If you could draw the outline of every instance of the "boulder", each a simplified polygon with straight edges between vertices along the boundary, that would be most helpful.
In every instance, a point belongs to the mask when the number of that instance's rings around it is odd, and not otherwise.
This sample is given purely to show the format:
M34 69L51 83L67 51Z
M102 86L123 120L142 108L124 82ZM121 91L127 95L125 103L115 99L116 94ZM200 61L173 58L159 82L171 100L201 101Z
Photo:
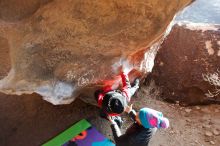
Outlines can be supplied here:
M39 7L47 3L52 0L1 0L0 3L0 19L11 22L19 20L26 18L30 16L38 10Z
M0 61L1 62L0 65L0 79L2 79L8 75L6 74L10 71L11 65L10 59L9 48L8 40L2 37L0 37L0 46L1 50Z
M40 0L36 1L30 0L21 0L17 1L13 0L2 0L1 5L8 6L0 10L0 36L7 39L9 45L11 66L8 76L0 81L0 91L9 94L39 93L44 99L54 104L64 104L69 103L75 99L80 93L89 94L80 97L84 100L91 102L95 88L114 83L119 84L118 73L118 69L122 64L124 68L129 71L133 70L131 76L135 77L138 74L143 76L152 70L155 53L157 49L158 43L154 43L159 40L169 24L176 12L191 2L191 0L181 0L177 1L169 0L164 1L158 0L146 0L142 1L132 0L92 0L56 0L49 2L46 0Z
M220 25L205 24L185 22L177 22L172 29L169 35L166 37L159 50L155 60L155 65L153 70L151 76L155 81L162 89L162 98L173 101L180 101L180 103L189 105L194 104L198 104L215 103L219 102L220 96L216 93L219 92L220 82L219 70L220 68Z

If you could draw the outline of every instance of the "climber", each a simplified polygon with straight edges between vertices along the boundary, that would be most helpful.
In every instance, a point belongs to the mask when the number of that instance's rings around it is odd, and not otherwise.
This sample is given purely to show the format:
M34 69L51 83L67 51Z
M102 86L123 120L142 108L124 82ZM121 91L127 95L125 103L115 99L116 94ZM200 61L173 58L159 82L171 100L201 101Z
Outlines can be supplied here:
M162 113L152 109L148 108L144 108L140 109L140 111L136 113L132 108L132 104L131 106L127 106L125 109L125 112L128 113L131 118L134 122L126 131L125 134L122 134L119 127L117 123L112 117L108 116L108 118L111 123L111 127L113 134L114 139L116 143L116 146L148 146L148 144L153 134L156 132L157 128L164 128L164 129L169 127L169 121L167 118L163 117Z
M107 116L115 116L115 118L117 118L121 119L119 116L124 110L131 98L139 87L139 79L135 79L133 88L131 87L128 76L124 71L121 71L122 87L122 89L120 90L114 90L111 86L107 86L100 90L97 90L95 93L95 97L99 107L100 107L100 116L103 118L107 118Z

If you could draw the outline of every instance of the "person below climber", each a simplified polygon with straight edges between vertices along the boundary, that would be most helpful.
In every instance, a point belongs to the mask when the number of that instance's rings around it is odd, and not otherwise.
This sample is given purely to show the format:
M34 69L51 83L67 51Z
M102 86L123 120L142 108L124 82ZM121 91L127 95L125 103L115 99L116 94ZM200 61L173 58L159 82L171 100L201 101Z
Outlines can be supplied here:
M149 108L144 108L140 109L140 111L136 113L135 110L132 109L132 105L126 107L125 112L128 113L131 118L134 122L126 131L125 134L122 134L119 127L117 123L112 117L108 116L108 118L111 123L111 127L113 134L114 139L116 143L116 146L148 146L148 144L153 134L156 132L157 128L164 128L164 129L169 127L169 120L166 118L162 116L164 115L160 112Z
M139 82L141 81L137 78L134 82L134 86L132 87L130 84L130 82L127 74L123 71L121 71L122 87L122 89L120 90L114 90L111 86L107 86L100 90L97 90L95 93L95 97L99 107L100 107L100 116L103 118L107 118L107 116L114 116L114 118L119 119L120 122L122 122L120 116L119 116L124 110L128 103L129 101L130 103L131 98L139 87Z

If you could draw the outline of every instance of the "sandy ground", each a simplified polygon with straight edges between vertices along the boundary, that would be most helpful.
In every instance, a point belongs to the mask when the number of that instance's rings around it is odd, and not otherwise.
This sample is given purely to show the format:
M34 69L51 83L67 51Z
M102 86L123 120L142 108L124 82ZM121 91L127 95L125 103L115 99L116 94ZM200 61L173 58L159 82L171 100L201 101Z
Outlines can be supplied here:
M109 126L109 122L101 119L98 116L98 108L87 104L79 100L77 100L71 104L68 105L54 106L47 102L42 100L41 97L35 94L29 95L16 96L0 94L0 146L34 146L40 145L56 135L70 126L75 122L83 118L87 119L100 131L108 137L112 139L111 131ZM146 106L163 112L165 116L169 118L171 126L168 130L158 130L152 139L150 145L154 146L209 146L213 145L220 146L220 106L218 105L199 106L187 107L181 107L178 103L174 104L163 102L159 97L159 90L155 88L152 81L149 86L142 85L141 88L133 98L134 108L138 109ZM123 127L123 131L129 126L130 122L125 114L123 115L126 124Z
M159 90L155 87L153 81L147 86L142 86L137 95L138 99L141 99L135 104L138 109L144 106L146 106L163 112L165 116L169 118L170 122L170 128L166 130L159 130L152 139L151 146L206 146L213 145L220 146L220 105L215 105L199 106L183 107L179 106L178 102L174 104L163 102L159 97Z

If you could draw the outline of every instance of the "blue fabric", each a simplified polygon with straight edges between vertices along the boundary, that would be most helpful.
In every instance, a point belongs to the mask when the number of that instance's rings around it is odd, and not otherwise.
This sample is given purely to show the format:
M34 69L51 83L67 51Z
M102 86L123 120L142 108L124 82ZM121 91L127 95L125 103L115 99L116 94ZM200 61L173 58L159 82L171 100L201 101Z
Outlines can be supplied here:
M109 140L110 139L106 139L103 141L98 142L94 142L93 141L92 146L114 146L116 145Z

